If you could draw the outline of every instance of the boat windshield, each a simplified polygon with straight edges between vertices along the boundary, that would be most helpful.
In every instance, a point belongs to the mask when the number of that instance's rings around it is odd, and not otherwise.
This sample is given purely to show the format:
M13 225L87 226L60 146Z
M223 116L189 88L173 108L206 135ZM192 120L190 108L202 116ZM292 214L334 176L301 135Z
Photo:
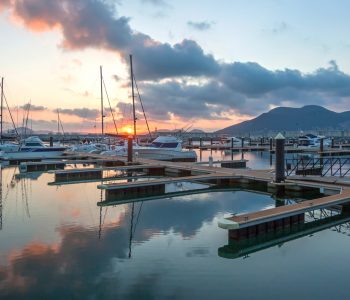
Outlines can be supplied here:
M175 142L169 143L153 142L151 143L151 147L160 148L175 148L177 147L179 143Z
M27 147L42 147L42 144L41 144L37 142L26 142L25 145Z

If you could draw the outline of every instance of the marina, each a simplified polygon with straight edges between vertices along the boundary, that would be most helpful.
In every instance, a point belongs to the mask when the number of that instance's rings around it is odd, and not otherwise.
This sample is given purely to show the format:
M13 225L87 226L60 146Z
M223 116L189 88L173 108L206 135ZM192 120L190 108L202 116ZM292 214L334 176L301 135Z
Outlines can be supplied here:
M134 157L128 162L128 157L97 154L67 152L67 159L44 160L40 162L23 162L18 166L2 167L2 228L0 234L9 233L19 226L9 220L23 218L23 214L12 216L13 205L9 201L19 192L13 192L18 188L22 189L24 221L31 229L33 220L43 218L47 221L45 232L55 231L58 225L61 232L55 239L60 245L57 251L58 256L64 249L67 239L74 238L89 246L82 246L81 251L94 253L99 256L107 254L95 246L96 242L103 247L115 243L114 252L109 252L108 257L118 259L133 283L132 266L139 268L147 274L166 247L166 240L170 237L185 248L185 257L170 250L171 257L162 258L163 262L171 266L172 273L182 274L189 257L195 257L199 264L210 261L215 262L217 271L229 271L219 260L228 258L245 259L234 265L241 271L253 261L273 254L279 262L279 252L305 239L325 243L323 236L325 232L333 233L335 238L340 234L332 229L340 227L344 232L350 223L348 206L350 202L350 182L343 176L296 175L294 171L287 176L287 167L285 171L286 181L275 185L276 157L270 151L258 152L241 152L232 154L221 151L202 150L198 155L203 160L198 162L176 162L145 159ZM36 246L31 241L17 257L21 260L44 259L49 247L44 244L49 242L45 234L39 238L45 243ZM72 212L64 218L63 226L58 219L52 205ZM145 248L157 241L159 246L153 249L157 255L152 259ZM62 203L62 193L70 193L72 201ZM166 285L169 278L164 272L159 284ZM14 170L15 176L10 186L5 181ZM32 254L31 247L40 247L42 254ZM315 216L322 212L322 220L309 220L311 215ZM10 245L18 244L21 239L12 237ZM93 226L90 220L88 210L93 212ZM44 207L49 216L39 214ZM38 194L39 189L43 194L50 194L49 198ZM121 221L114 223L115 213ZM147 263L139 259L148 255ZM74 267L69 261L65 263L70 268ZM73 276L70 280L77 281L78 277ZM183 282L185 290L191 289ZM212 284L207 289L216 290ZM268 267L273 268L274 263L270 262ZM303 250L311 249L312 243ZM175 258L177 266L171 265ZM118 278L113 271L110 276ZM290 158L286 157L285 167ZM89 267L93 262L85 262ZM206 274L208 280L214 278ZM229 290L221 290L225 295ZM90 275L97 277L98 272ZM58 288L54 283L53 290ZM68 290L73 288L69 283ZM31 294L31 289L25 292Z
M128 164L123 157L117 157L106 159L105 155L91 154L89 160L83 162L117 165L119 167L104 167L61 170L63 171L54 171L55 177L55 182L74 180L80 181L102 179L102 171L125 171L129 176L128 182L101 184L96 187L106 192L106 200L115 197L123 198L152 196L165 194L165 185L180 182L195 182L213 184L230 187L239 184L247 185L257 183L264 183L268 189L286 192L290 191L303 192L309 189L332 190L339 190L338 194L296 204L292 206L280 207L266 211L254 213L226 219L219 223L219 227L231 230L236 230L240 236L243 228L253 228L255 232L266 232L269 227L278 229L277 222L285 223L289 226L300 219L303 221L302 214L308 211L331 207L335 205L345 204L350 201L350 184L345 183L329 182L329 177L323 182L321 177L316 181L307 181L303 178L307 175L304 171L301 181L295 177L287 178L284 184L277 181L278 165L274 174L269 170L252 170L246 169L246 160L234 161L218 161L222 167L207 166L203 164L164 162L140 158L131 165L123 165ZM50 162L43 162L21 163L20 168L21 172L40 171L47 171L51 169L61 169L73 161L60 162L52 161ZM163 178L159 178L137 181L137 176L131 177L133 171L141 172L140 177L144 175L153 176L166 176ZM81 162L78 152L78 160L73 163ZM319 167L313 163L313 169ZM314 171L308 175L317 175ZM300 175L296 169L295 175ZM175 173L177 177L170 177ZM213 161L207 163L213 165Z
M89 0L0 0L1 53L0 58L0 300L50 299L185 300L275 300L348 300L347 277L349 273L350 226L350 68L346 62L350 59L348 30L350 2L306 1L200 1L141 0L129 1Z

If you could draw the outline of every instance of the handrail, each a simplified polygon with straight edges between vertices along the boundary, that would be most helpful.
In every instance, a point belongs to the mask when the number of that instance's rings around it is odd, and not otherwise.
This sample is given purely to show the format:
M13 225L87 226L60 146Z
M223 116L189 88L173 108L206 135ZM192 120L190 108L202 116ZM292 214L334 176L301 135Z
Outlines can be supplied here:
M341 157L332 157L328 158L320 157L318 158L311 158L307 159L303 158L289 158L285 160L287 166L285 172L287 176L289 176L298 171L302 171L303 175L306 176L306 172L303 172L304 171L312 170L321 169L321 173L320 176L336 176L343 177L347 175L350 171L350 157L339 158Z

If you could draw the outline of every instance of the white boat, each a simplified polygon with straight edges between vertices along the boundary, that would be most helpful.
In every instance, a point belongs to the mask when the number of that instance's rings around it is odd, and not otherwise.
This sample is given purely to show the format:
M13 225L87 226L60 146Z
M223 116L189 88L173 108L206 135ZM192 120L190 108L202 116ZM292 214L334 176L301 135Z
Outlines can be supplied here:
M230 148L232 144L233 146L234 147L241 147L242 145L242 139L235 137L228 137L223 139L222 140L222 144L225 146L229 146ZM250 143L247 141L243 141L243 145L247 145Z
M103 152L101 151L106 151L109 149L108 145L99 143L84 143L86 144L81 144L73 146L69 148L70 151L88 153L92 153L97 154Z
M133 156L141 158L159 160L182 161L197 161L197 155L195 151L191 150L184 150L182 147L182 141L176 137L168 136L159 136L148 146L140 146L133 142ZM112 155L127 156L127 143L123 147L118 147L114 150L107 151L100 153L103 155Z
M133 156L146 159L162 160L173 161L196 161L197 157L196 152L192 150L182 150L182 141L176 137L170 136L159 136L148 146L143 146L137 145L133 140ZM134 137L136 137L136 119L134 89L134 84L135 78L133 74L132 61L132 55L130 55L130 63L132 96L133 101L132 105L133 109L133 113ZM102 155L110 155L127 156L128 149L126 141L123 146L115 146L112 150L101 152ZM141 98L139 97L140 102L143 110ZM148 127L148 122L146 118L145 120Z
M18 160L35 159L54 158L63 154L67 147L57 146L50 147L46 145L36 136L31 136L24 140L19 146L17 150L8 152L0 151L0 159L5 160Z
M302 146L311 148L316 147L318 147L319 148L321 143L321 139L323 139L323 143L324 147L329 147L331 144L331 140L328 138L323 137L325 136L318 136L311 134L305 134L307 135L299 136L298 139L298 146Z
M2 144L0 144L0 151L3 152L13 152L18 151L19 148L19 144L17 143L10 142L6 142Z

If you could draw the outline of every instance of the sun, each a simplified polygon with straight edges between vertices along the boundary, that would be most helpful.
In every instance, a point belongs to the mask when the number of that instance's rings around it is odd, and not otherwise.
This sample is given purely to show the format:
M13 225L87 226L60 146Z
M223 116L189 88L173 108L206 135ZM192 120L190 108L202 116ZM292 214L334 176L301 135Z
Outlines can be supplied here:
M127 134L132 134L133 132L132 128L129 126L128 127L124 127L126 128L124 129Z

